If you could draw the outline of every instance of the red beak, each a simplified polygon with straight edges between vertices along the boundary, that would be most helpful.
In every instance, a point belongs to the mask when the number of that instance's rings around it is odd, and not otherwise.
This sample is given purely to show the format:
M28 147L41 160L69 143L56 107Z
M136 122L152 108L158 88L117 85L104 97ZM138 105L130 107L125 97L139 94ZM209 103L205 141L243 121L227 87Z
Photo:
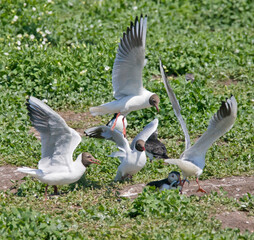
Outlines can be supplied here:
M156 104L155 106L157 110L157 112L159 112L159 108Z
M98 159L89 160L92 162L92 163L100 165L100 161Z
M145 147L142 147L143 151L145 151Z

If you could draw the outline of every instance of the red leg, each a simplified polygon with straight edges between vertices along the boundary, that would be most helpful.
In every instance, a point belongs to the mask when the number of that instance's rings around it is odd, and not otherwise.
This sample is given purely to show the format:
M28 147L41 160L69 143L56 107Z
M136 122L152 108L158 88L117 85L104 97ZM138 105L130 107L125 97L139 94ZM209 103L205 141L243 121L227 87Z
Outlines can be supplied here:
M116 125L118 117L119 117L120 113L120 111L117 115L112 127L111 128L112 132L113 131Z
M123 134L126 139L126 128L124 122L125 117L122 118L123 128Z
M206 192L200 185L198 181L198 178L196 178L196 181L199 187L197 191L197 192L201 192L206 193Z

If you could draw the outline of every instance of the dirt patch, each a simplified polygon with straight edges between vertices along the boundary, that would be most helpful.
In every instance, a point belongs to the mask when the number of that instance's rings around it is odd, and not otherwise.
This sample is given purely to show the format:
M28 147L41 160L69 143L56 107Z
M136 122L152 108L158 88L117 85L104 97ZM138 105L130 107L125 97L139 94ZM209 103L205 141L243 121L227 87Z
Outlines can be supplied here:
M234 229L235 228L239 228L242 232L246 230L247 230L252 233L254 232L254 217L248 216L246 212L238 211L234 212L224 212L216 215L216 218L221 221L222 224L222 228L230 228Z
M11 188L15 183L15 181L19 181L27 174L24 174L20 172L16 172L17 168L12 166L8 165L6 166L1 166L0 169L0 190L6 190L11 189Z
M222 82L220 82L224 85L228 86L232 84L235 85L239 82L238 81L234 79L228 79L226 80Z

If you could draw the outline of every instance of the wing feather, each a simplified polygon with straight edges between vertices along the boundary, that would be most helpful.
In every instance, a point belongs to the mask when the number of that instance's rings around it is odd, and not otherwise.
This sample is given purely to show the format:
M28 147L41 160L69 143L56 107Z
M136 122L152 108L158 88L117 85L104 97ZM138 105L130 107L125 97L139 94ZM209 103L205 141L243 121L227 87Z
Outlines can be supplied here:
M163 81L165 87L170 100L175 114L178 120L179 121L185 136L185 149L187 150L191 145L189 133L184 120L182 117L181 112L181 108L179 103L167 79L166 73L165 72L162 63L160 59L160 69Z
M38 168L43 170L47 172L52 171L70 171L73 163L72 159L72 155L75 149L81 141L81 138L77 132L69 127L61 116L54 111L48 106L38 99L31 96L28 101L27 105L28 113L30 117L31 122L35 129L40 132L41 138L41 160L39 161Z
M231 95L231 98L226 100L226 102L223 101L221 105L219 110L214 114L209 123L207 131L203 134L191 148L184 152L183 157L186 160L194 161L195 164L199 166L204 166L205 162L204 161L206 152L213 143L232 128L236 119L237 115L237 103L235 97Z
M142 71L145 64L145 46L147 23L147 15L144 19L141 14L140 21L138 21L138 17L136 17L134 25L131 21L130 27L128 27L126 33L123 33L123 36L120 40L113 68L112 79L113 86L114 92L114 97L117 99L130 95L138 95L142 94L143 88L142 75Z

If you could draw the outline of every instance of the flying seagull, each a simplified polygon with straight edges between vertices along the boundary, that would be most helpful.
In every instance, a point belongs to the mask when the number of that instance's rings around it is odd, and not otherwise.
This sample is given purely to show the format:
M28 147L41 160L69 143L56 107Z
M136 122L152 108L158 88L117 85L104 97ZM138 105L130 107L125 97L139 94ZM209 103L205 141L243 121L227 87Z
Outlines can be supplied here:
M181 109L178 101L168 81L161 62L160 60L160 69L165 88L172 104L175 113L180 123L184 133L185 137L185 151L181 154L180 159L168 159L164 161L168 163L177 165L182 170L184 179L182 185L183 185L187 178L187 177L195 175L196 177L196 181L199 187L197 191L206 192L199 184L198 179L202 173L205 165L205 156L207 151L212 144L219 138L231 129L234 123L237 116L237 103L235 97L233 96L225 101L223 101L218 111L214 114L209 123L207 131L199 138L193 146L191 146L189 134L184 121L180 113Z
M142 71L145 65L145 48L147 24L147 16L143 17L142 14L139 21L137 16L134 25L131 21L130 29L128 26L126 33L123 33L123 36L120 41L114 63L112 77L113 90L113 95L116 100L106 103L102 105L90 108L90 112L93 116L100 115L117 113L115 121L111 129L114 130L117 119L120 115L124 115L123 121L129 112L154 106L159 111L158 105L160 101L158 95L147 90L143 87L142 76ZM124 126L123 130L123 134L126 135L126 130Z
M33 126L40 132L41 140L41 159L38 164L38 169L34 169L26 167L19 168L16 170L34 176L42 182L47 184L45 191L45 199L47 196L48 185L53 185L55 194L57 194L57 185L61 185L73 183L79 180L86 170L86 167L93 163L97 163L100 162L89 153L85 152L80 154L74 162L72 156L74 151L81 141L80 135L73 129L69 127L61 116L54 111L47 105L37 98L31 96L28 100L27 105L28 113Z
M115 142L118 147L119 151L111 154L110 157L119 157L121 162L118 168L116 176L114 180L119 181L123 180L127 178L130 178L144 167L146 163L145 144L146 141L153 132L157 129L158 123L158 119L155 119L151 122L135 137L130 146L127 140L122 133L117 130L116 129L112 131L110 127L106 126L102 126L94 127L85 130L85 134L90 137L100 138L104 138Z

